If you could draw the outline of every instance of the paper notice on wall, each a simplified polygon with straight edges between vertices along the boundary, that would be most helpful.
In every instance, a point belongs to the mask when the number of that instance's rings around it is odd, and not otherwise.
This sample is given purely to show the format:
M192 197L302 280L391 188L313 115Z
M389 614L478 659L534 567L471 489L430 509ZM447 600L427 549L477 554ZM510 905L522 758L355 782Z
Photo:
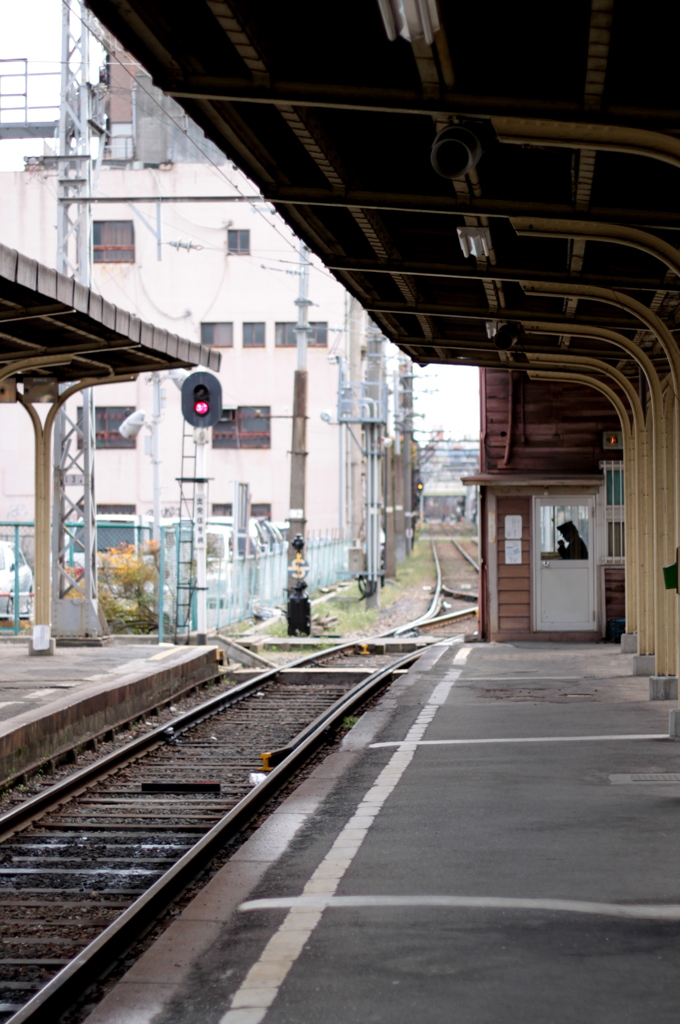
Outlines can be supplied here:
M521 539L522 535L522 515L506 515L504 521L505 538L514 540Z
M521 540L511 539L513 540L505 540L505 565L517 565L522 564L522 549Z

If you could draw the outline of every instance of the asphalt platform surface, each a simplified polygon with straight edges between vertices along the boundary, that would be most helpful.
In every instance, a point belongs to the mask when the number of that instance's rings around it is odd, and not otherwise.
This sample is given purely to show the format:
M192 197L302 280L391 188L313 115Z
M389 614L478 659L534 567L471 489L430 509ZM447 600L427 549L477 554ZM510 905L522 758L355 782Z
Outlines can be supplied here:
M168 657L180 658L188 652L193 654L196 649L175 647L171 644L153 645L129 644L101 647L58 647L53 657L30 657L26 645L0 642L0 722L6 721L24 713L49 704L68 693L91 688L93 683L106 687L133 673L153 673L159 670L159 661L165 662Z
M343 742L240 850L88 1018L88 1024L374 1024L675 1024L680 1016L680 744L667 738L670 702L648 702L647 680L632 676L632 659L613 645L530 644L432 646L345 738Z

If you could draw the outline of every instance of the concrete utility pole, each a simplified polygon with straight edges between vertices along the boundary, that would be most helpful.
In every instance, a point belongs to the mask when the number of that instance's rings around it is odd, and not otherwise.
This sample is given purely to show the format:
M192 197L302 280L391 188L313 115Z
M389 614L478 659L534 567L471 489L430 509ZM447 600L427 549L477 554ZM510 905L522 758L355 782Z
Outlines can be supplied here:
M403 401L402 405L404 422L402 455L405 527L405 540L406 555L410 554L413 547L414 536L413 523L413 477L412 473L413 387L412 383L413 379L412 363L403 363L400 369L403 391Z
M163 395L161 385L161 375L157 372L152 374L153 396L153 408L151 420L150 443L153 472L153 516L152 539L160 542L161 512L160 489L160 425L162 410Z
M366 456L366 595L366 606L374 609L380 606L380 583L382 574L381 557L382 497L382 475L381 471L382 441L386 423L386 412L384 408L385 386L383 380L384 338L376 332L369 335L367 341L367 362L362 406L371 410L370 420L364 411L364 440Z
M394 447L391 443L387 448L385 454L385 577L394 578L396 571L394 492Z
M293 417L292 422L291 465L288 560L290 564L297 554L291 543L298 534L305 538L306 516L306 470L307 448L306 436L307 430L307 350L309 323L308 316L310 301L308 297L309 251L301 240L300 247L299 293L296 302L298 309L298 317L296 326L297 366L294 377Z
M349 499L348 521L351 544L360 546L364 536L364 505L362 479L363 458L359 444L352 437L348 437L347 450L347 468ZM359 302L354 297L349 297L348 320L348 338L349 342L348 363L348 382L359 382L362 377L362 345L364 338L364 326L365 314Z
M394 509L395 557L396 564L402 563L406 558L407 553L406 545L404 509L404 472L402 451L403 417L402 399L403 391L399 371L395 371L393 380L395 413L395 437L393 455L393 487Z

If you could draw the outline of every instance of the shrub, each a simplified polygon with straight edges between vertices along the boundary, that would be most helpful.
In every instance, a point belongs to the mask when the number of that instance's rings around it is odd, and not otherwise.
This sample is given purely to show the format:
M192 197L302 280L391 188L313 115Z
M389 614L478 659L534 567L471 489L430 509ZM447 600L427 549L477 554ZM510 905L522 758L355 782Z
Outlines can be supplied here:
M99 579L98 594L103 611L113 632L147 634L157 629L157 592L159 573L159 542L151 541L135 549L134 545L123 543L100 554L98 564Z

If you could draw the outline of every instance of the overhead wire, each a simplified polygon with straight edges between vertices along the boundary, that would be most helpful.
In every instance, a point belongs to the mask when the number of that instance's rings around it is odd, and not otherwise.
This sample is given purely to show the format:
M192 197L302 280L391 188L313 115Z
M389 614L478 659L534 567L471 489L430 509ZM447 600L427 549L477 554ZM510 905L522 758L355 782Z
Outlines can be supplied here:
M109 52L103 40L94 29L91 23L84 20L70 5L67 0L62 0L68 8L81 23L97 40L104 50L129 76L135 83L136 87L141 89L158 107L163 115L197 148L204 158L223 179L247 201L247 197L238 184L230 179L208 153L203 150L197 140L191 137L181 124L167 111L153 94L149 91L117 56ZM295 249L296 243L288 239L275 224L271 225L288 246ZM248 205L260 216L265 217L264 213L253 203L249 201Z

